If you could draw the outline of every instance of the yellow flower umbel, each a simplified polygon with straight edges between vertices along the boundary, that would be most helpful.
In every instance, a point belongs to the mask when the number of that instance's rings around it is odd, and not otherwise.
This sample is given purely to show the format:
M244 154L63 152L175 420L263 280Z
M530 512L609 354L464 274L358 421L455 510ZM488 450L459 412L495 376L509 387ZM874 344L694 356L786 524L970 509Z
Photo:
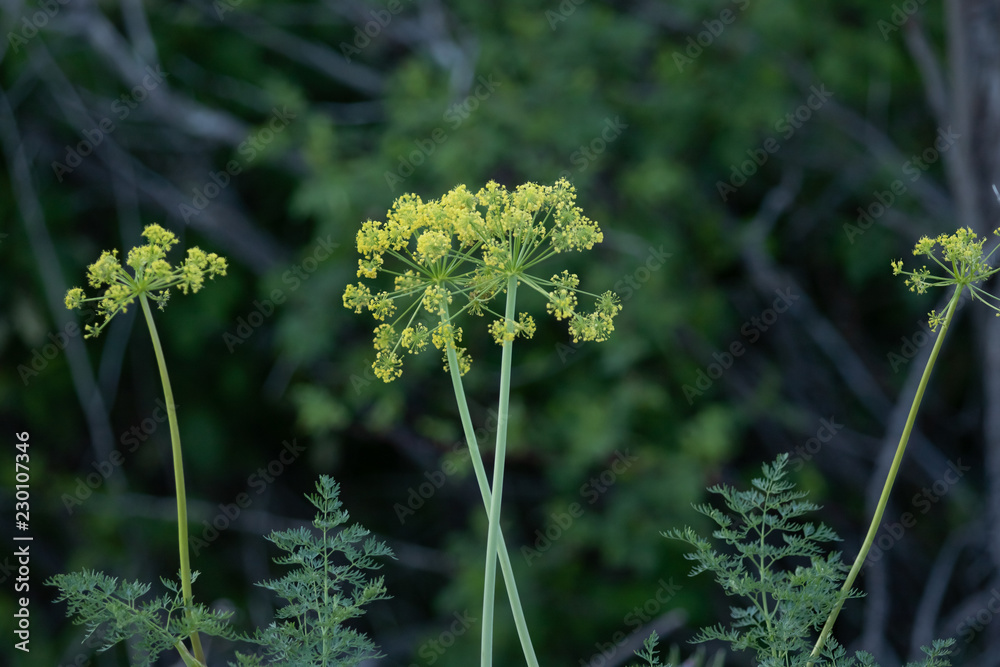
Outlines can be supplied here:
M103 296L86 298L83 289L76 287L69 290L65 298L66 307L73 310L88 301L99 301L98 313L106 318L99 326L87 325L85 338L96 337L117 313L126 312L137 296L144 295L157 302L161 311L169 297L169 288L175 286L185 294L199 291L204 284L205 276L226 275L227 264L225 259L214 253L205 253L196 247L190 248L184 261L174 268L165 259L166 254L177 242L176 235L156 224L146 226L142 234L150 243L135 247L129 252L126 263L134 271L131 276L120 263L116 250L103 252L100 258L88 268L88 283L95 288L107 287Z
M397 199L384 222L367 220L357 235L357 249L363 257L359 260L358 277L375 279L380 273L393 276L393 290L374 292L365 284L348 285L343 296L344 306L360 314L366 308L379 323L375 330L374 343L376 357L373 367L376 376L388 383L401 375L402 350L415 355L427 348L428 341L444 352L447 370L447 351L449 347L456 352L461 373L467 371L470 363L464 349L455 344L461 341L461 329L450 326L449 308L467 280L465 263L475 245L454 242L454 221L469 215L476 215L474 198L461 186L441 199L424 203L417 195L407 194ZM399 269L383 268L386 255L402 264ZM405 304L397 317L398 304Z
M492 181L474 195L461 185L439 199L425 202L411 193L398 198L383 222L367 220L358 233L359 277L376 278L381 272L394 276L394 290L373 293L365 283L347 286L343 298L344 306L359 313L366 308L380 324L375 331L375 374L387 383L401 375L401 350L415 354L425 348L427 338L445 354L445 369L448 349L456 350L461 373L467 372L470 362L465 349L454 344L461 339L461 329L450 325L455 316L465 311L481 316L487 311L499 318L488 327L498 345L519 336L530 338L537 327L529 314L523 312L515 322L489 309L489 303L497 294L504 293L511 278L542 294L548 302L548 311L559 320L568 320L573 341L605 341L613 330L613 317L622 309L613 291L598 295L578 291L579 277L564 271L546 280L528 273L539 263L561 252L589 250L604 238L597 224L583 215L575 203L575 188L564 179L551 186L524 184L512 192ZM595 298L596 308L590 313L577 312L578 293ZM401 271L385 268L386 255L402 264ZM412 301L395 320L398 303ZM457 297L461 299L457 313L450 313ZM433 321L420 322L426 312Z
M956 297L967 287L970 291L971 296L997 311L1000 317L999 299L978 286L1000 270L991 266L988 262L999 245L984 257L983 250L986 238L980 238L969 228L960 228L954 234L948 235L941 234L935 240L925 236L918 240L913 251L913 255L929 257L945 271L945 276L933 275L926 265L914 271L904 271L902 260L892 261L893 275L907 275L905 282L910 290L922 295L931 287L957 286ZM933 332L947 317L931 310L928 322ZM936 246L940 247L941 260L936 252ZM993 233L1000 236L1000 228Z

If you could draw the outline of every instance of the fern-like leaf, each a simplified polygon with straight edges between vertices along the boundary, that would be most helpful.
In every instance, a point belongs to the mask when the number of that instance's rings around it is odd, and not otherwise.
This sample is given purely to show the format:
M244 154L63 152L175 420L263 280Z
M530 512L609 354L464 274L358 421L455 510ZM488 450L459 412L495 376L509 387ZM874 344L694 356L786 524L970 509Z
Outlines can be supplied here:
M151 667L163 652L173 649L195 632L231 639L237 639L227 622L232 612L216 612L199 604L193 605L191 618L186 617L183 597L179 585L168 580L162 580L170 593L144 600L151 589L151 585L134 581L122 581L99 572L85 570L81 572L53 576L46 583L60 590L56 602L65 601L74 623L85 626L88 639L100 629L103 640L99 651L105 651L122 641L129 640L134 651L133 664L139 667Z
M238 655L239 667L261 667L266 664L288 667L314 667L353 666L368 658L381 657L374 643L365 635L347 626L345 622L363 615L365 605L388 597L382 578L368 579L368 573L381 567L378 558L395 556L384 543L369 537L369 531L357 524L346 526L349 516L339 499L339 486L330 476L321 476L317 484L317 493L307 495L307 499L318 509L313 522L314 532L303 528L272 532L268 539L288 555L275 558L274 563L295 568L283 577L259 583L288 603L276 612L277 622L258 632L252 640L261 646L261 655Z

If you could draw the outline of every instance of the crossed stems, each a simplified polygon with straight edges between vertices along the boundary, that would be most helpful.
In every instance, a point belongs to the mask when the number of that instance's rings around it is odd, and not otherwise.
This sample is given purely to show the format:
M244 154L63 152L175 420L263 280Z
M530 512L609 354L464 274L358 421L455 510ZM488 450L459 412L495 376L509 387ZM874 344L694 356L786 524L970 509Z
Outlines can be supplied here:
M919 408L934 365L955 312L965 285L958 284L948 306L947 311L942 323L942 328L936 339L920 381L894 457L865 540L842 587L838 601L831 611L811 653L808 667L812 667L814 661L820 654L831 632L848 593L857 577L873 543L887 505L890 493L900 467Z
M505 540L499 526L502 497L503 476L509 408L509 397L513 342L505 339L502 350L500 394L497 421L498 419L492 494L479 450L465 394L456 352L453 343L446 346L449 370L465 436L483 501L487 509L489 521L486 558L481 655L481 666L486 667L492 664L492 641L496 570L498 557L524 656L529 667L539 667L533 648L520 600ZM517 275L508 278L505 320L507 331L513 333L517 283ZM450 318L446 302L441 315L442 325L447 325Z
M178 539L182 592L185 605L185 614L189 621L193 622L192 608L193 604L192 581L188 543L188 528L186 494L179 431L174 401L170 382L161 345L146 295L140 292L139 298L150 332L163 387L168 416L176 491L178 526ZM205 667L205 657L198 633L194 631L190 638L194 653L193 657L180 641L176 647L187 667Z

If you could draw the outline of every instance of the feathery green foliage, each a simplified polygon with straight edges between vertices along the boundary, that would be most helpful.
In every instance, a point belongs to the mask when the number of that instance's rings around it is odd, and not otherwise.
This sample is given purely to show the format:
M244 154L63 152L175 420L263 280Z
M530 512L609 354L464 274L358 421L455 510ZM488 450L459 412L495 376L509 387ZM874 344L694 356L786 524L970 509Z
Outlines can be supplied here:
M94 571L57 575L47 581L61 590L57 602L66 601L74 623L87 626L87 638L96 633L103 637L102 652L127 639L135 654L131 662L138 667L151 667L165 650L176 649L189 667L204 665L187 650L183 639L197 633L260 644L261 655L237 655L240 667L259 667L266 664L287 667L326 667L355 665L368 658L380 657L376 646L366 635L344 625L345 621L362 616L368 603L389 598L382 579L366 579L366 571L380 569L377 557L394 557L390 547L369 536L369 531L358 524L345 526L350 517L339 499L339 486L331 477L322 475L317 483L317 493L305 495L318 511L312 523L318 534L304 527L271 533L268 539L289 555L274 558L276 564L297 567L283 577L258 584L289 602L275 613L279 621L249 637L239 635L227 624L232 612L215 612L199 604L186 607L181 587L173 581L162 579L170 594L140 602L150 592L150 584L124 581Z
M668 667L681 664L679 648L672 644L665 662L661 662L656 647L659 640L658 634L654 630L645 641L642 649L635 651L636 655L645 661L648 667ZM725 652L721 650L715 652L711 658L707 658L704 647L699 647L697 651L684 662L684 667L724 667Z
M819 507L803 500L807 493L795 490L794 484L785 478L788 456L784 453L771 465L763 465L763 477L754 479L751 490L741 491L722 485L713 486L708 491L722 496L733 517L705 504L696 506L696 510L710 518L720 527L712 534L731 548L732 553L721 553L707 540L699 536L690 528L670 530L664 536L688 543L697 550L684 556L698 564L691 570L691 576L710 570L728 595L747 598L749 606L732 608L733 628L727 629L720 625L702 629L694 641L701 642L716 639L730 642L735 650L755 649L761 665L788 665L790 656L811 650L810 633L818 629L838 597L838 589L848 569L840 560L839 552L823 556L823 543L840 540L830 527L795 520ZM792 572L787 568L793 559L809 559L809 566L798 565ZM861 597L861 592L852 591L850 597Z
M662 663L659 661L658 652L656 648L659 638L657 633L654 630L649 637L645 640L643 649L635 652L637 656L645 660L649 667L662 667Z
M689 527L662 533L665 537L685 542L696 549L684 557L696 563L689 575L712 572L727 595L747 599L749 605L731 607L732 627L720 625L703 628L693 641L697 643L713 640L727 641L736 651L753 650L761 667L790 667L825 664L847 667L855 664L873 665L871 656L859 651L857 658L847 658L844 649L831 640L818 656L810 657L814 637L843 594L846 599L863 596L856 588L842 594L840 589L849 569L838 552L825 552L824 544L840 539L830 527L797 520L820 507L805 500L807 493L796 489L795 484L787 479L788 454L780 454L772 465L763 464L763 476L752 481L752 490L740 491L722 484L708 490L723 497L729 514L707 504L694 506L718 525L712 536L727 546L725 554ZM919 665L947 665L952 640L944 640L925 650L929 658ZM650 637L643 652L637 654L653 667L660 665L653 649L656 638Z
M318 510L313 523L319 535L303 527L273 533L267 538L288 555L274 558L275 563L296 568L283 577L258 584L289 602L275 613L280 622L258 631L252 641L263 646L263 657L238 654L240 667L257 667L264 664L282 665L286 667L339 666L355 665L365 659L380 656L374 643L365 635L343 624L365 613L364 606L371 602L389 598L382 579L366 579L366 572L381 568L376 558L395 555L385 544L369 536L369 531L358 524L347 526L349 515L339 498L339 486L331 477L322 475L317 483L317 493L305 496Z
M74 617L74 623L87 627L87 639L96 633L104 639L100 650L104 652L123 640L129 640L133 653L131 663L138 667L148 667L155 664L160 654L171 649L179 650L187 665L198 665L184 647L183 640L197 632L236 640L236 635L227 623L232 612L213 611L198 603L186 615L182 591L179 585L165 578L160 579L170 593L145 601L140 601L149 593L151 586L137 581L122 581L99 572L85 570L81 572L53 576L46 583L60 589L56 602L66 601L68 605L67 616ZM198 576L194 571L192 581Z

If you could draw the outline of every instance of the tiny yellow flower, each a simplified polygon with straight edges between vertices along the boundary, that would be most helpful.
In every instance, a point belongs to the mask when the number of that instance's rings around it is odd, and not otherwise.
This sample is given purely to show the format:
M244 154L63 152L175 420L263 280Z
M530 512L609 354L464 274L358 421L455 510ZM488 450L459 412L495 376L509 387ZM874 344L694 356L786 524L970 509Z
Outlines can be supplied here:
M375 328L374 346L376 350L385 351L393 351L400 339L399 335L391 325L384 323Z
M354 285L348 285L343 296L344 307L354 310L354 312L360 314L363 308L367 308L372 299L371 291L366 285L360 284Z
M391 317L394 313L396 308L389 296L388 292L380 292L368 302L368 309L376 320L384 321L386 317Z
M419 323L414 327L408 327L403 330L400 339L400 344L412 354L417 354L423 351L427 346L431 336L431 333L423 323Z
M432 229L424 232L420 235L417 241L417 254L424 263L429 263L438 262L446 256L451 247L451 239L449 235L437 229Z
M548 312L554 315L557 320L561 320L573 317L577 303L576 293L564 288L561 288L549 293L549 302L547 305Z
M395 352L389 352L382 350L377 353L376 359L373 365L374 374L385 382L389 382L399 377L402 373L401 369L402 361Z
M423 298L423 304L426 310L435 315L445 315L447 304L451 304L453 300L451 294L444 288L438 285L432 285L426 288Z
M85 292L80 288L71 288L67 293L65 300L66 309L75 309L80 308L85 298Z
M502 318L494 321L489 326L489 330L497 344L502 345L506 342L510 342L519 336L529 340L533 336L536 330L536 326L532 317L527 313L520 313L518 320L513 325L512 329L508 330L506 321Z

